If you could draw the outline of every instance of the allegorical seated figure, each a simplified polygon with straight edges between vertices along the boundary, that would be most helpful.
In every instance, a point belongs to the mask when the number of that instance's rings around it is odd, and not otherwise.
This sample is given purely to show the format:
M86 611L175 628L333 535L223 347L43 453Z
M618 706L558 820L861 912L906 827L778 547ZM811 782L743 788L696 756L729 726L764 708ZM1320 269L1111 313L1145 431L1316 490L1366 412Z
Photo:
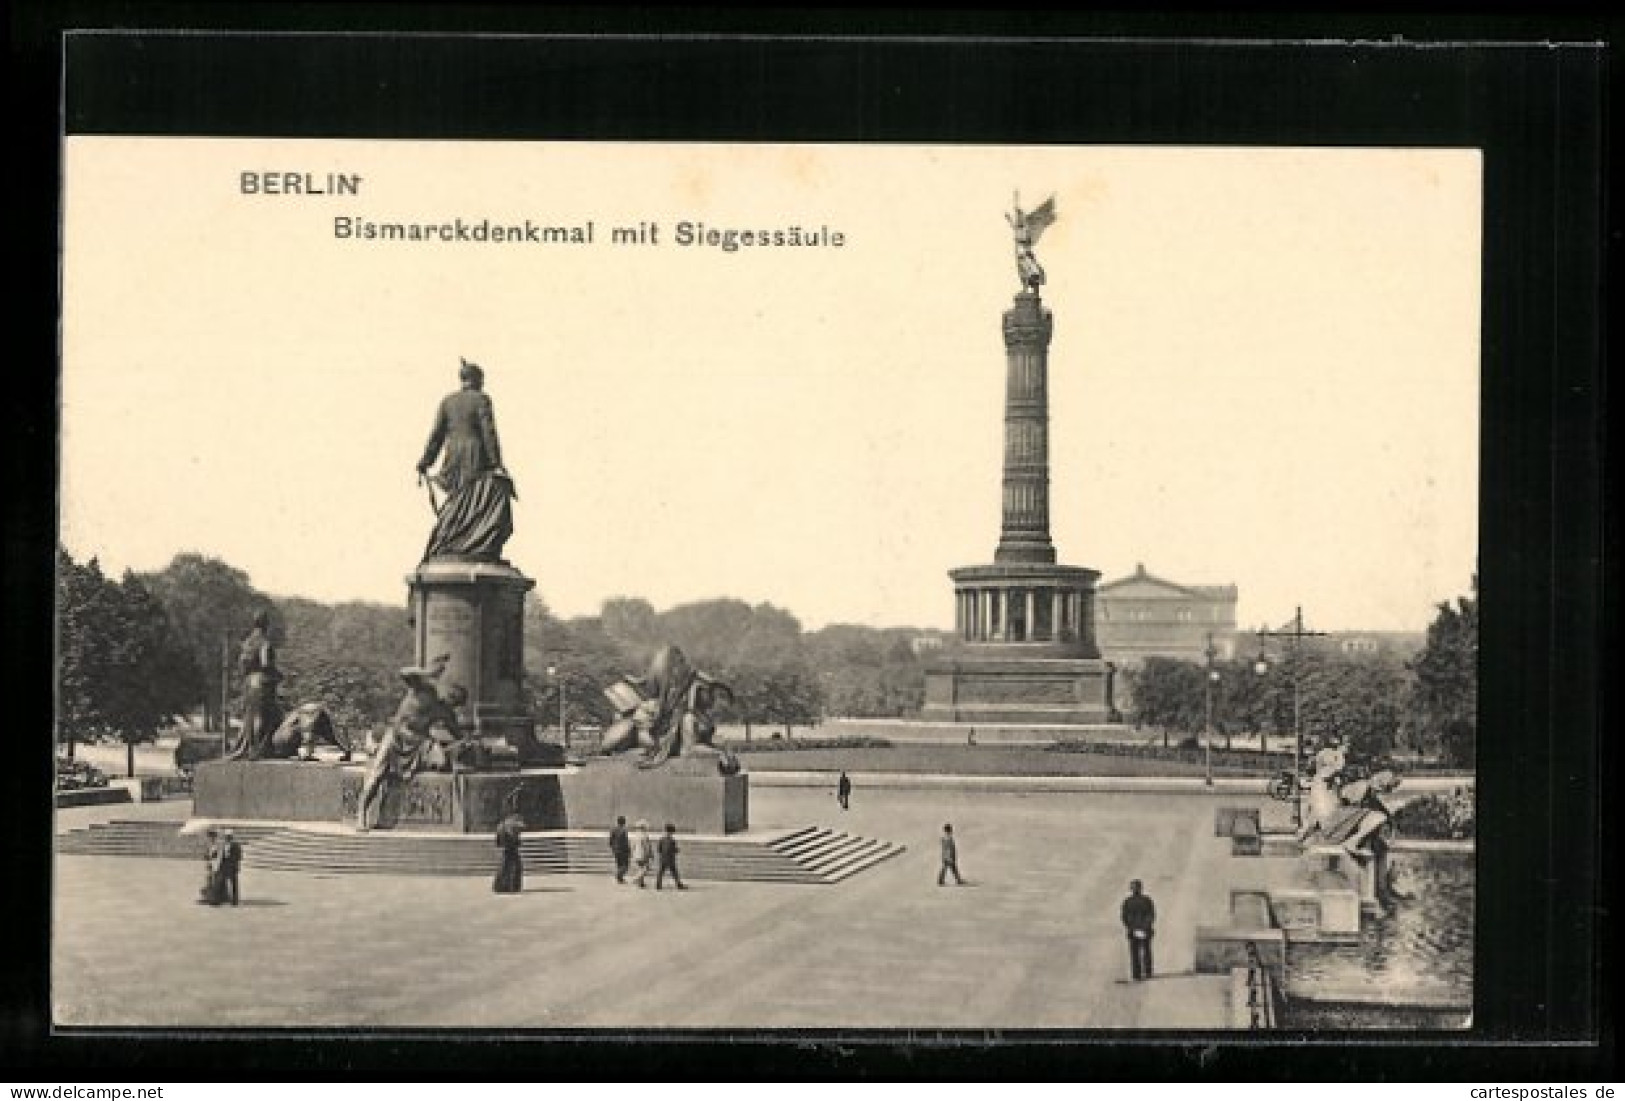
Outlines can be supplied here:
M1297 836L1300 843L1318 839L1321 843L1339 846L1357 859L1364 861L1379 853L1384 845L1382 831L1392 816L1380 797L1398 787L1399 780L1392 771L1384 770L1356 778L1350 770L1346 749L1333 743L1318 750L1313 757L1304 820Z
M449 658L443 655L426 667L406 667L399 673L407 685L407 692L372 755L359 800L356 826L364 831L370 828L374 803L380 803L392 785L406 783L422 771L451 771L460 763L478 764L483 748L476 739L463 733L456 710L467 700L466 690L455 684L443 696L437 683Z
M653 768L680 756L715 758L722 774L736 773L740 766L733 754L712 745L716 727L712 712L718 692L734 698L729 686L694 668L678 647L667 645L656 652L645 677L625 677L605 690L605 695L617 709L617 718L604 734L599 752L609 755L641 751L638 767Z
M355 747L350 737L338 727L327 708L320 703L310 701L291 710L270 737L266 756L273 759L288 759L296 757L304 761L316 761L315 747L320 744L332 745L341 751L340 760L344 762L351 760Z

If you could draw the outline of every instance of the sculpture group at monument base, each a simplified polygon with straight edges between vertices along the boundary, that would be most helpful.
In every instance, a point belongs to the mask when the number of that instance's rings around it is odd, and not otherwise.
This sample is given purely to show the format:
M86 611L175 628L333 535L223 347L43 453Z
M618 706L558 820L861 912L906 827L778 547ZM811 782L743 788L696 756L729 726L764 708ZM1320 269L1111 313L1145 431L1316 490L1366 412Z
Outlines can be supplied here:
M584 766L450 773L426 772L390 786L383 797L374 828L468 833L492 831L511 809L520 815L527 829L608 829L620 815L632 823L645 818L656 830L671 822L683 833L721 835L748 828L748 776L719 774L714 760L695 757L670 762L658 769L638 769L632 759L594 759ZM196 767L193 816L218 821L355 822L366 766L339 763L264 760L204 762Z

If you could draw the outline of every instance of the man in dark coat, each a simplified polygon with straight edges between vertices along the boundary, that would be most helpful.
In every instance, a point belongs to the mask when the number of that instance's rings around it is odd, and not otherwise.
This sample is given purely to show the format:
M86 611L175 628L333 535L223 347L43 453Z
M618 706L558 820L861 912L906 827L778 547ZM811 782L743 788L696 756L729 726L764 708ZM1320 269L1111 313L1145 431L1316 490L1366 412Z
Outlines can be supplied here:
M436 523L424 553L424 560L442 556L483 561L499 561L503 545L512 533L511 499L515 496L512 480L503 466L491 399L483 391L483 370L464 359L459 373L462 389L443 398L417 468L420 478L427 477L431 466L444 449L442 464L432 479L447 495L437 512Z
M1156 914L1153 900L1142 892L1142 882L1136 878L1129 885L1130 894L1121 905L1121 920L1128 938L1132 979L1138 981L1153 978L1153 961L1152 944Z
M624 816L619 816L609 835L609 847L614 858L616 882L624 885L631 859L631 845Z
M849 802L852 788L852 784L846 772L842 770L839 777L837 788L837 798L840 805L843 810L849 809Z
M957 847L951 824L945 824L940 840L941 862L937 884L944 885L946 876L951 872L957 885L964 885L957 864Z
M665 827L665 832L658 842L657 849L659 865L657 873L656 889L660 891L666 873L670 872L678 890L687 890L678 873L677 860L679 849L676 837L676 826L668 822Z
M235 838L232 830L226 829L223 834L219 862L219 872L222 900L228 900L233 907L239 905L239 871L243 854L242 848Z

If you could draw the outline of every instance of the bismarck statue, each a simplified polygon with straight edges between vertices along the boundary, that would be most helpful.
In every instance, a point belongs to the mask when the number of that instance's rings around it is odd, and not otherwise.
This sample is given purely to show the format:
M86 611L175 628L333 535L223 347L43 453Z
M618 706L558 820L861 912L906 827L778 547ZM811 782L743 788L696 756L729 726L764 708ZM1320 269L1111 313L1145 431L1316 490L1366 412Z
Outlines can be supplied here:
M420 482L427 482L436 519L422 560L441 559L500 562L503 545L513 533L511 503L516 497L513 481L503 466L492 401L483 391L483 369L464 359L460 369L461 389L441 400L429 438L417 466ZM428 471L438 457L442 460L438 471L431 476ZM444 491L444 501L435 501L434 487Z

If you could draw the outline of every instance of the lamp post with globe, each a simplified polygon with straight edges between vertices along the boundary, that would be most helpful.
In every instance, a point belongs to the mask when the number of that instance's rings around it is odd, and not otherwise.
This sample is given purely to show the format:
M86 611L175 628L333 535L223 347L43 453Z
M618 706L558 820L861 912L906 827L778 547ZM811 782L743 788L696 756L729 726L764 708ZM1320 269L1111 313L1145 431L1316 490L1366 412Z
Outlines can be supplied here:
M1304 629L1302 609L1299 605L1292 620L1281 630L1258 629L1259 653L1254 665L1255 672L1262 677L1270 672L1270 665L1265 649L1267 639L1287 639L1287 663L1292 690L1292 723L1294 743L1293 777L1293 824L1295 828L1302 825L1303 784L1301 779L1303 766L1303 736L1301 710L1300 651L1302 640L1308 637L1323 637L1326 633Z
M547 666L546 671L547 676L555 681L558 694L560 736L562 745L565 751L569 750L569 734L566 718L566 688L564 676L563 661L562 656Z
M1205 764L1205 782L1207 786L1213 786L1213 775L1211 751L1214 732L1214 693L1221 674L1214 668L1215 651L1212 633L1208 632L1205 651L1206 665L1204 680L1204 703L1205 711L1204 732Z

